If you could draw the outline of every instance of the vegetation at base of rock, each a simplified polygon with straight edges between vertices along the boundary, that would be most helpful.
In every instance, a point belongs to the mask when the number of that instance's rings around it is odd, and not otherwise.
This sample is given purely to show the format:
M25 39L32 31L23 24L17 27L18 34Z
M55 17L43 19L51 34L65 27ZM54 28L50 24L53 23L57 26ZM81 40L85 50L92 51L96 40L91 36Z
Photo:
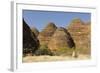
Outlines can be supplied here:
M55 51L53 51L54 55L59 56L72 56L72 52L76 49L72 48L62 47L63 48L59 48Z
M36 56L43 55L48 55L52 56L53 54L50 49L48 49L47 45L41 45L37 51L36 51L34 55L38 55Z

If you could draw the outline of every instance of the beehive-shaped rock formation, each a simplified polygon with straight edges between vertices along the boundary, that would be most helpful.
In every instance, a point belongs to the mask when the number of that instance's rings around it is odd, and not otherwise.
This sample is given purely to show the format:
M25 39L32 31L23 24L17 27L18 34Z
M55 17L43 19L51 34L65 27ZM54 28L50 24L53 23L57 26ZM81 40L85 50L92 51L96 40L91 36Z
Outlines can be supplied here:
M89 21L88 23L84 22L80 19L79 18L77 19L73 19L69 26L67 28L70 33L72 36L76 44L76 48L78 49L80 53L86 54L90 54L91 50L90 49L90 37L91 33L90 35L91 31L91 24Z
M70 34L65 28L61 27L57 29L53 35L50 41L49 42L48 46L50 50L55 51L58 49L63 48L71 48L75 47L75 44L73 39Z
M57 28L55 24L51 22L49 23L48 24L40 33L39 32L38 38L40 42L41 45L48 44L48 43L51 38L51 37L54 33Z

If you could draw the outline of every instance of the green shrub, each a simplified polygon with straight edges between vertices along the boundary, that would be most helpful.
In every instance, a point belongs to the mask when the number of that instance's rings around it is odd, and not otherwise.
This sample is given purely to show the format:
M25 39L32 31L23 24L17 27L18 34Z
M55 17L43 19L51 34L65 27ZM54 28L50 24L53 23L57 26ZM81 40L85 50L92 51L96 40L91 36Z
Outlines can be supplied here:
M57 49L54 53L56 55L61 55L65 56L68 55L72 55L72 53L74 49L72 48L61 48Z
M48 55L52 56L53 54L50 49L48 49L47 45L41 45L39 49L35 52L35 55L38 55L36 56L41 55Z

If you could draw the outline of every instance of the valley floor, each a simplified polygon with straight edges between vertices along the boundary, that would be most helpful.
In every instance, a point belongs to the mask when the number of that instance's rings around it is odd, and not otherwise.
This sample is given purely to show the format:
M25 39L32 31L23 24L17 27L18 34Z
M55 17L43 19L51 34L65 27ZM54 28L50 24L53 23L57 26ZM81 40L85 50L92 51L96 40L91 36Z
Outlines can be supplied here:
M39 62L44 62L57 61L65 61L69 60L67 61L74 60L85 60L90 59L90 55L85 55L81 54L76 58L69 56L50 56L46 55L38 56L29 56L23 57L23 61L22 59L23 63Z

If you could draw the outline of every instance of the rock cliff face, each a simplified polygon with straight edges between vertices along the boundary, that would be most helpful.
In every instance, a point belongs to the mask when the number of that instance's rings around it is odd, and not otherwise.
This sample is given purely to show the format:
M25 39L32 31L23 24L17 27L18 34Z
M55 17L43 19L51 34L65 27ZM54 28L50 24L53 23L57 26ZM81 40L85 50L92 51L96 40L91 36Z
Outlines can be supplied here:
M34 36L34 33L37 37L39 34L39 32L37 28L33 27L31 29L33 33Z
M40 33L39 32L38 38L40 42L41 46L42 45L48 44L48 43L51 38L51 37L54 33L57 28L55 24L51 22L49 23L48 24Z
M33 34L30 28L26 23L23 18L23 55L25 55L29 53L33 53L38 49L39 45L39 41L35 35L34 32Z
M57 29L51 38L51 40L49 42L48 46L50 50L55 51L58 49L65 48L71 48L75 47L75 44L73 39L70 34L65 28L61 27Z
M90 38L91 34L91 23L90 22L86 23L85 24L82 20L78 19L73 19L69 26L67 28L70 33L72 36L76 44L76 47L80 53L86 54L90 54L91 50L89 49L91 48L90 46L90 42L91 38L90 40L91 36Z

